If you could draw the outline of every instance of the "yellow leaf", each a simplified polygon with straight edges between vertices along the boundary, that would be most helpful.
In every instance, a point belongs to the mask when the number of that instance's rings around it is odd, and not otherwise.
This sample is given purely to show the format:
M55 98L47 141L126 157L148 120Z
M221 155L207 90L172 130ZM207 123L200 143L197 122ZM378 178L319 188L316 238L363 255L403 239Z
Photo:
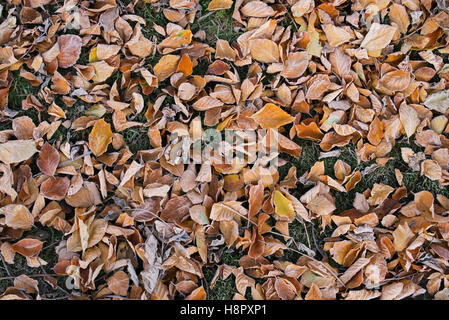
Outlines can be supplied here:
M316 57L320 57L321 55L322 47L320 43L320 36L318 32L317 31L314 31L310 32L310 41L308 44L306 49L309 54Z
M295 212L291 201L284 196L280 191L276 190L273 196L273 200L275 208L275 213L281 217L285 217L289 220L287 221L291 221L293 220L295 216Z
M96 47L94 48L90 51L89 57L89 61L90 63L95 62L99 61L98 60L97 52L97 48Z
M154 73L160 82L161 81L162 81L169 77L174 73L176 72L177 66L180 59L180 57L175 55L164 55L160 60L154 67Z
M228 9L231 8L232 4L233 4L233 0L213 0L209 3L208 8L208 10L211 11Z

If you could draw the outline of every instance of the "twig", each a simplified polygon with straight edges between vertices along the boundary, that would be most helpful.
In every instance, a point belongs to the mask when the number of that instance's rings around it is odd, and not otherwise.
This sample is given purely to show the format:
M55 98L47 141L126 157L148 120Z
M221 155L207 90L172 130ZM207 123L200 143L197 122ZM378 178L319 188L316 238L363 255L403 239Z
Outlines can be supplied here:
M212 11L204 15L199 18L198 18L197 22L199 22L208 17L214 13L214 11Z
M288 9L287 11L287 15L288 15L290 19L293 23L295 27L297 32L299 32L299 29L294 18L295 17L292 17Z
M137 299L132 299L125 297L114 295L106 295L101 297L100 297L97 299L95 300L99 300L105 298L116 298L124 300L135 300Z
M86 153L85 153L74 158L66 161L64 161L60 163L59 163L58 167L60 167L64 165L72 162L82 158L89 155L93 153L94 152L90 151Z
M415 34L419 31L425 26L423 24L422 26L413 31L412 33L405 35L398 40L401 40L405 39Z
M415 273L410 274L400 277L396 277L396 276L392 278L388 279L386 279L380 282L380 285L383 285L391 281L393 281L405 279L409 277L411 277L419 273L417 272Z
M24 274L27 276L31 278L38 277L46 277L50 276L55 277L64 277L67 275L51 274L34 274L28 275L30 274ZM8 276L6 277L0 277L0 281L3 280L7 280L14 279L18 276Z
M51 247L56 245L56 242L52 242L54 243L48 245L48 246L42 248L42 252L43 251Z
M314 243L315 248L318 250L320 254L324 257L325 255L324 253L318 245L316 241L316 239L314 229L312 225L312 236Z
M287 250L290 250L299 254L303 256L305 256L318 263L319 263L325 267L335 278L336 279L347 289L347 288L344 283L333 270L332 270L324 263L306 254L292 248L289 248L288 246Z
M41 263L39 258L36 260L38 260L40 267L43 273L44 274L45 274L47 278L49 278L48 274L44 268L43 267ZM56 287L65 293L65 294L70 295L70 293L61 287L56 283Z
M308 243L308 247L311 248L311 244L308 232L307 227L304 221L305 220L301 218L300 221L303 224L305 231Z
M7 274L8 274L9 277L13 277L14 278L9 271L8 267L1 253L0 255L1 259Z
M73 296L71 295L65 295L67 296L58 297L54 297L50 298L44 297L41 296L41 300L65 300Z

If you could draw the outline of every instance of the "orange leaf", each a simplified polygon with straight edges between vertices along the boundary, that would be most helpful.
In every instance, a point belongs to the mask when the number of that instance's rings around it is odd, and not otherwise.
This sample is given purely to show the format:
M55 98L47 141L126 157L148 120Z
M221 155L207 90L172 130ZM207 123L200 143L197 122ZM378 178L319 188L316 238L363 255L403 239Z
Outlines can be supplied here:
M250 117L256 121L263 129L273 128L275 129L294 121L294 117L293 117L284 111L279 107L271 103L268 103L261 109L256 113Z
M19 241L12 245L12 249L16 252L26 257L36 257L39 253L43 247L43 243L41 241L34 239L30 238L26 238Z
M89 136L89 148L91 149L95 156L99 156L105 152L106 152L108 146L112 141L113 134L111 130L110 124L106 123L103 119L99 119L95 124Z

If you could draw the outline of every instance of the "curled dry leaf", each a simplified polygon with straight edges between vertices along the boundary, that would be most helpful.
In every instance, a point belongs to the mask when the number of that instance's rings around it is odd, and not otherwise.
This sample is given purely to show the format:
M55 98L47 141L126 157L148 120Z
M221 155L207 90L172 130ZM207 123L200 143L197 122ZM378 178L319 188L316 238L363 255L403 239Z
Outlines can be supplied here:
M413 1L213 0L206 3L197 0L141 1L83 1L15 0L0 8L0 123L0 251L6 268L16 266L15 253L22 255L30 268L50 266L57 276L72 278L77 291L67 290L67 299L168 299L205 300L223 288L216 281L235 277L235 287L225 295L244 300L250 290L252 299L311 300L414 299L422 294L448 300L447 262L449 258L449 198L446 190L449 183L449 110L448 14L443 1ZM44 277L22 274L0 295L0 299L47 299L51 294L38 292L43 280L57 290L56 276L49 274ZM213 279L205 281L205 270L216 270Z
M158 44L158 48L161 49L167 48L174 49L178 49L189 44L192 40L192 32L189 30L182 30L182 31L175 33L171 35L160 43Z
M42 242L36 239L30 238L25 238L17 242L12 245L12 250L28 258L37 256L41 250L43 246Z
M0 213L5 216L5 224L9 227L16 229L29 230L34 224L34 217L30 212L28 208L23 205L17 204L10 204L0 208Z
M251 1L249 2L240 9L241 13L246 16L253 17L261 18L273 16L275 12L271 7L264 2L256 0L255 1Z

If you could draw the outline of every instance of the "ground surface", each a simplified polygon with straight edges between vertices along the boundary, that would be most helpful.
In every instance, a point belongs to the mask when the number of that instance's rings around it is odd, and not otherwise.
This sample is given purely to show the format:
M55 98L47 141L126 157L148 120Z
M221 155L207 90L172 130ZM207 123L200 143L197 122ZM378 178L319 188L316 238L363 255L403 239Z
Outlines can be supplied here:
M375 158L365 161L358 159L357 146L353 141L340 148L340 155L320 159L320 142L313 141L295 136L292 140L302 148L301 155L297 157L283 153L280 157L288 162L279 169L279 182L286 177L290 167L296 167L296 174L298 178L305 174L319 161L324 161L325 173L334 178L334 165L340 159L350 166L351 172L355 171L366 172L366 168L372 168L350 192L341 192L331 189L330 193L335 202L336 209L332 214L337 215L352 208L356 194L365 192L376 184L388 185L396 189L400 187L394 169L399 169L403 176L403 183L408 193L401 201L401 205L413 201L415 194L421 191L430 191L435 198L439 195L449 197L448 188L439 181L432 180L418 171L413 170L401 157L401 148L410 148L415 152L424 151L424 147L416 143L414 136L409 138L401 134L388 156L392 158L383 165L372 166L377 163ZM0 264L0 292L13 285L14 278L22 274L29 275L37 280L41 297L46 299L67 298L70 290L65 287L66 276L57 277L58 285L55 289L43 280L45 273L54 274L53 268L58 259L55 249L62 239L68 239L61 231L35 223L22 237L38 237L43 243L43 248L38 256L48 263L46 266L34 268L28 266L24 257L19 254L15 255L13 264ZM200 9L195 20L190 26L192 33L203 30L206 36L203 42L215 49L217 39L227 40L231 44L242 33L232 18L234 7L217 11L206 11L210 1L199 0ZM317 253L315 259L325 260L341 274L348 269L336 263L323 248L325 239L331 237L334 227L322 229L318 220L302 223L297 219L288 226L290 236L298 243L302 243ZM239 259L248 254L232 246L228 249L224 245L220 250L220 263L215 265L210 264L203 267L204 277L202 281L208 299L232 299L237 291L234 275L224 280L218 280L212 290L208 286L217 271L217 266L222 264L239 267ZM7 104L9 109L18 112L14 117L29 116L36 125L41 121L51 119L45 112L39 113L36 109L22 110L22 101L30 94L37 96L40 88L32 85L16 70L12 72L13 79L9 92ZM165 37L155 31L153 25L164 26L169 22L160 11L156 12L153 4L141 1L136 4L135 13L145 19L146 24L141 31L146 38L161 42ZM141 150L151 149L151 144L148 138L148 127L133 127L120 131L127 146L133 154ZM53 145L62 141L73 143L84 140L88 142L90 129L76 131L60 126L52 137L46 141ZM84 115L86 104L78 100L73 106L64 107L66 119L72 121ZM211 64L206 57L198 58L198 65L194 67L193 73L203 75ZM296 188L289 190L292 195L299 199L311 186L298 183ZM161 58L163 54L156 52L145 59L145 65L153 67ZM149 95L143 95L145 106L149 100L154 103L155 97L163 92L163 86L159 86ZM89 63L89 48L83 47L77 63L81 65ZM303 255L286 250L283 260L295 263ZM121 80L121 72L116 72L104 82L110 85ZM295 27L291 15L285 15L279 25ZM0 122L0 130L12 130L12 120L7 120ZM98 213L110 202L114 193L109 193L107 197L97 210ZM101 285L108 276L102 270L96 280ZM237 70L244 80L249 67L245 66ZM145 123L147 120L142 112L132 120ZM60 4L53 3L44 6L46 10L54 11ZM437 53L448 64L448 53ZM283 127L285 136L290 131L292 123ZM107 122L112 122L112 113L107 113L104 117ZM416 60L420 57L412 51L410 60ZM64 105L59 95L56 100L59 105ZM130 1L116 1L120 4L127 5ZM246 293L246 298L252 298L249 289ZM256 283L264 283L263 278L256 279ZM265 84L269 83L270 75L266 75ZM36 167L35 163L31 164L34 175ZM436 83L441 80L434 78L431 82ZM302 119L313 117L305 114ZM447 241L442 239L443 244L447 247ZM421 285L426 286L425 280ZM449 137L446 130L445 136Z

